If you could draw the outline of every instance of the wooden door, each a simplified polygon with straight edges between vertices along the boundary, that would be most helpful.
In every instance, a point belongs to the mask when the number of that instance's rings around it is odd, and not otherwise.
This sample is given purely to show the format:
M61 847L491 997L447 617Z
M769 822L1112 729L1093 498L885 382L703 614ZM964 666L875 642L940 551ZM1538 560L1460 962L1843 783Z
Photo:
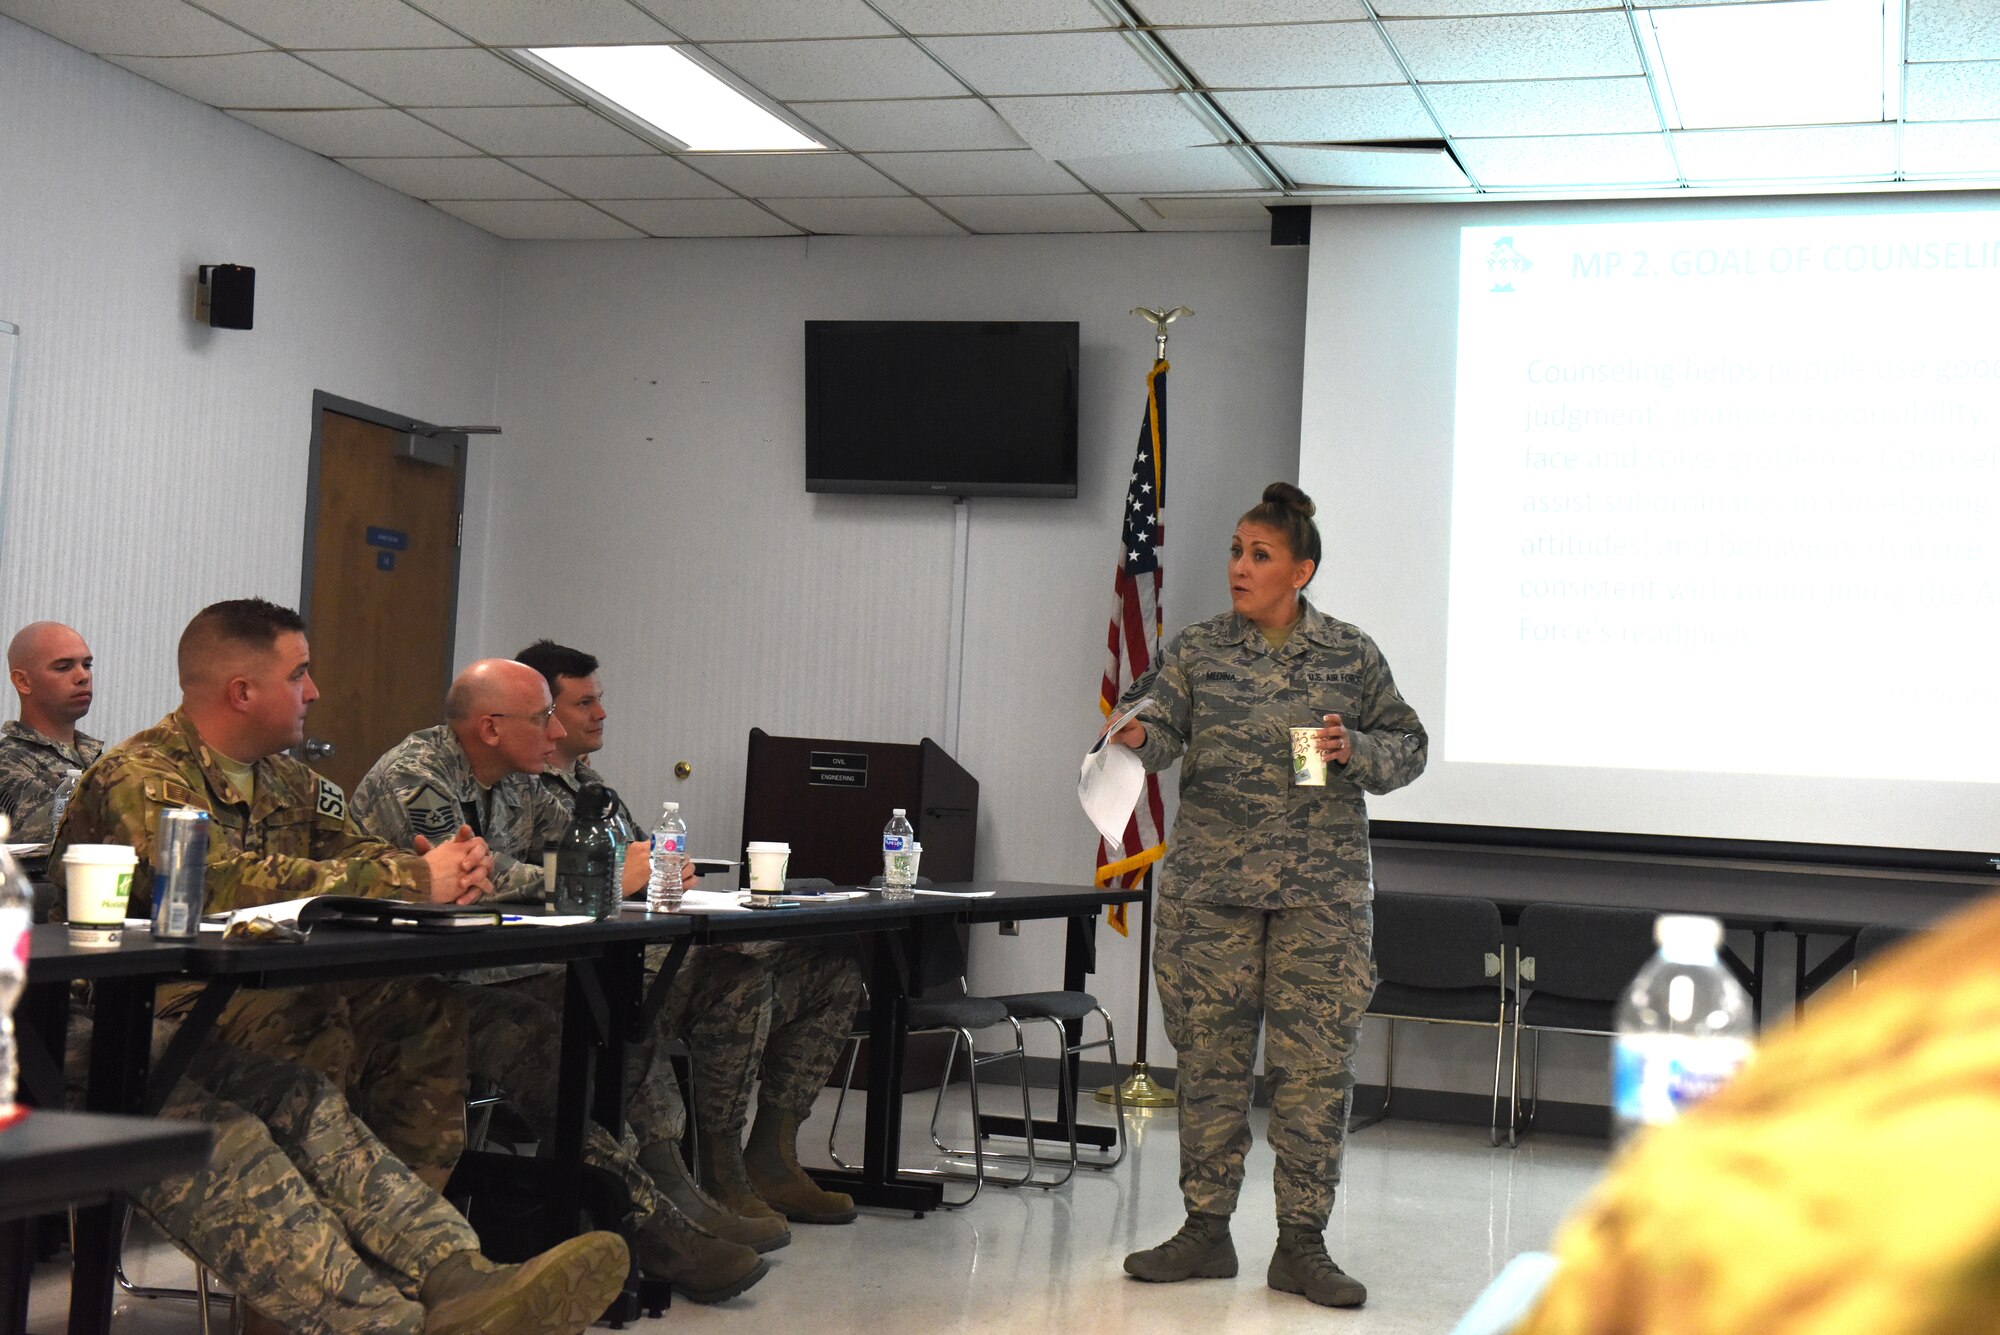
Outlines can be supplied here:
M440 722L452 664L464 454L463 436L439 443L419 436L437 463L406 457L404 432L322 406L307 530L302 603L320 696L307 721L309 763L350 792L380 756L412 731ZM311 755L320 742L333 744L331 755Z

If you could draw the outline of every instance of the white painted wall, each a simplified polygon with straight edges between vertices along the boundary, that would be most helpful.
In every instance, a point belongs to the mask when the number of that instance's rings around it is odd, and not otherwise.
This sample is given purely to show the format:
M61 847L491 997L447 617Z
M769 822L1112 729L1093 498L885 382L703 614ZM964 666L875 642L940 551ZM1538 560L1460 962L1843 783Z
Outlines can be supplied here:
M290 605L298 600L313 389L433 421L481 420L492 414L501 242L438 211L8 19L0 21L0 318L22 325L13 442L0 518L0 627L51 617L81 628L98 656L98 702L85 728L114 740L152 722L174 704L173 647L189 615L216 598L259 594ZM191 318L197 264L244 263L259 270L254 331L209 330ZM478 605L478 566L467 562L466 603Z
M498 413L507 433L494 448L483 652L510 653L544 633L602 657L613 728L603 768L641 810L679 788L697 852L728 853L738 840L747 729L897 742L944 736L953 516L944 499L806 495L803 483L803 321L810 318L1075 319L1081 323L1081 494L1072 501L971 500L965 669L958 758L981 781L980 875L1032 880L1087 882L1095 845L1074 797L1076 765L1094 729L1118 525L1154 345L1133 306L1188 303L1198 315L1173 326L1167 589L1169 629L1227 609L1222 563L1232 525L1265 482L1295 469L1306 267L1304 250L1273 249L1261 234L526 244L509 249ZM990 991L1054 986L1061 974L1061 925L1025 924L1020 942L974 941L975 987ZM1136 999L1136 943L1103 931L1097 989L1130 1034ZM671 765L691 760L695 776L676 786ZM1172 1061L1156 1034L1153 1061Z

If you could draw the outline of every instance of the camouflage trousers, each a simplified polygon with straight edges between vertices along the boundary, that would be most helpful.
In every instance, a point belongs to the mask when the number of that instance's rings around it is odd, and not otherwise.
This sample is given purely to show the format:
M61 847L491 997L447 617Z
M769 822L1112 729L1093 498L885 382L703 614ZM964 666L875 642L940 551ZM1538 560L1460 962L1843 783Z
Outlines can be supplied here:
M1271 910L1163 898L1158 901L1155 972L1167 1034L1177 1050L1182 1189L1188 1211L1231 1215L1241 1188L1251 1136L1248 1118L1260 1024L1263 1029L1277 1221L1323 1229L1333 1206L1354 1081L1349 1064L1374 987L1371 904L1335 904Z
M758 943L742 950L714 946L691 953L690 963L696 971L695 1002L686 1030L703 1134L742 1139L754 1094L758 1102L805 1119L827 1080L865 996L865 983L858 959L839 948L800 942Z
M467 1089L467 1020L449 985L435 978L414 978L347 983L306 988L243 990L225 1006L213 1033L218 1042L301 1065L327 1078L396 1158L442 1183L464 1150L464 1108ZM158 989L155 1013L162 1019L179 1019L193 1008L200 986L169 984Z

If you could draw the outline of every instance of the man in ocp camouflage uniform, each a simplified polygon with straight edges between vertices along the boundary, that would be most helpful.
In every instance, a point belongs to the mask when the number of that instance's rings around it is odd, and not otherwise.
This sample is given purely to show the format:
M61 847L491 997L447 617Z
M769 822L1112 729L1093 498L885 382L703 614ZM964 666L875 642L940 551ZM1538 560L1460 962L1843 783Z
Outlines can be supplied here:
M489 887L486 846L467 832L413 855L366 834L351 820L340 788L279 752L303 740L305 713L318 694L310 675L310 649L297 614L261 599L215 603L191 620L179 644L180 709L118 746L85 773L56 836L50 859L52 880L63 882L62 852L72 843L124 843L138 853L128 912L148 916L160 812L177 808L204 810L212 817L203 909L219 911L332 893L445 902L470 901ZM245 989L225 1006L214 1032L223 1042L300 1062L326 1076L403 1162L440 1188L463 1148L466 1046L464 1014L447 985L434 979L400 979L293 989ZM193 1007L202 985L176 982L159 988L155 1012L163 1019L181 1020Z
M0 813L9 818L8 842L47 843L53 836L52 808L55 794L69 769L85 770L102 752L102 743L77 729L76 724L87 714L93 699L93 659L87 644L74 629L56 622L40 620L21 629L7 645L8 676L20 699L20 718L0 726Z
M796 1157L796 1133L823 1088L864 996L862 971L852 954L809 942L759 942L735 948L701 947L689 952L652 1044L652 1064L636 1098L652 1087L673 1088L664 1048L668 1036L679 1032L688 1043L699 1108L706 1182L730 1214L781 1228L784 1220L831 1224L851 1222L857 1214L850 1196L822 1189L801 1170ZM516 656L544 675L562 728L555 760L542 775L543 784L570 813L582 784L604 782L586 758L603 748L606 713L596 657L543 639ZM642 1144L641 1161L677 1200L692 1192L694 1214L704 1202L682 1175L677 1144ZM626 894L639 893L646 886L645 832L621 801L617 813L620 837L634 841L626 866ZM746 1150L743 1142L754 1083L757 1087L757 1113Z
M356 813L365 826L390 843L407 844L463 823L478 831L493 851L493 893L506 900L539 901L544 897L540 851L568 828L568 813L538 782L561 734L542 676L520 663L490 658L473 664L455 678L446 698L447 722L412 734L376 761L355 792ZM661 1125L634 1128L621 1141L593 1121L586 1129L584 1160L619 1177L631 1202L631 1243L642 1270L697 1302L719 1302L742 1292L762 1278L769 1266L751 1247L702 1231L658 1186L636 1158L641 1142L680 1134L678 1095L656 1092L635 1104L641 1114L661 1118ZM455 992L471 1015L470 1068L505 1091L513 1105L544 1139L554 1134L562 1027L563 972L559 964L481 970L458 981Z

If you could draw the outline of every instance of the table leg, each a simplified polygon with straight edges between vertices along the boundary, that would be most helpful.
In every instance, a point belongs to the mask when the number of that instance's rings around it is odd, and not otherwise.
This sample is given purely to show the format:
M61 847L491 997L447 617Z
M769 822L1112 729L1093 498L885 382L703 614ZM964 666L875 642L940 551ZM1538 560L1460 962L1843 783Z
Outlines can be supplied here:
M149 1064L154 978L101 980L96 987L87 1109L96 1112L133 1114L142 1106ZM111 1329L114 1260L127 1206L122 1196L115 1195L102 1204L80 1208L77 1213L69 1322L69 1335L105 1335Z
M34 1219L11 1219L0 1223L0 1335L25 1335L29 1289L32 1273L31 1241L35 1223Z
M907 1209L919 1216L940 1206L943 1188L937 1182L904 1180L900 1173L904 1045L915 935L911 928L883 932L876 935L870 990L869 1052L863 1162L859 1174L815 1170L811 1175L829 1188L848 1192L858 1204L890 1209Z

